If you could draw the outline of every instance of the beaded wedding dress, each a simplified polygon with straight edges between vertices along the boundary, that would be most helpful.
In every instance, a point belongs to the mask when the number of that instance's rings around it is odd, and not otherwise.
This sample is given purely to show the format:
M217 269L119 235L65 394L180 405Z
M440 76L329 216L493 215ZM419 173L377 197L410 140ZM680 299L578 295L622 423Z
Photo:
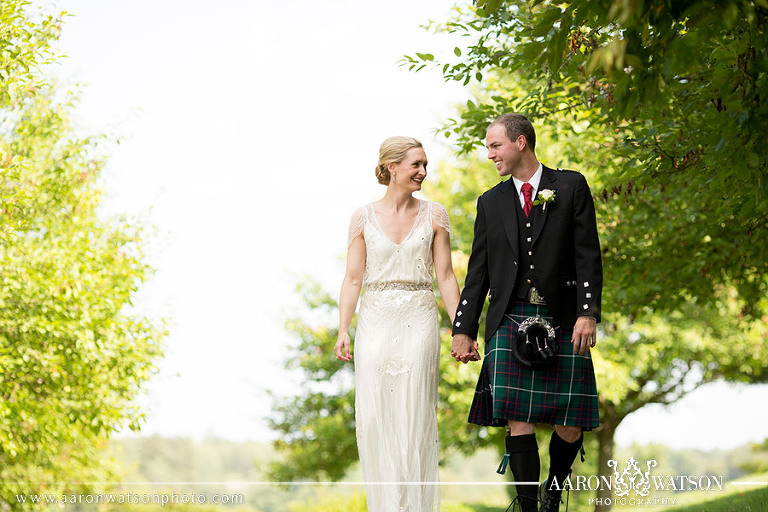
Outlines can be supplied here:
M410 233L399 245L389 239L378 224L372 203L361 208L353 215L350 227L350 241L362 232L366 247L364 290L360 305L354 347L356 398L356 435L362 471L366 484L368 511L373 512L426 512L439 510L438 461L439 444L436 414L440 343L438 314L433 287L432 241L434 228L451 231L447 213L440 204L420 200L419 212Z

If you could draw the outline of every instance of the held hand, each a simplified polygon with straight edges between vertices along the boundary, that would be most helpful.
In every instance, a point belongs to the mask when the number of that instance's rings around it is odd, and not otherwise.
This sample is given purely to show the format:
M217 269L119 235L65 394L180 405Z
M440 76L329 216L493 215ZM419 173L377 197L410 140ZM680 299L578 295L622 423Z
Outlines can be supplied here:
M352 355L350 349L351 342L348 333L344 332L338 335L337 341L334 347L334 351L338 359L344 361L349 361L352 359Z
M469 361L479 361L481 358L478 351L478 342L467 335L463 334L458 334L453 337L451 351L451 356L457 360L466 363Z
M595 346L596 342L596 322L594 318L586 316L579 316L574 326L572 339L574 348L574 354L578 354L582 355L586 353L588 349Z

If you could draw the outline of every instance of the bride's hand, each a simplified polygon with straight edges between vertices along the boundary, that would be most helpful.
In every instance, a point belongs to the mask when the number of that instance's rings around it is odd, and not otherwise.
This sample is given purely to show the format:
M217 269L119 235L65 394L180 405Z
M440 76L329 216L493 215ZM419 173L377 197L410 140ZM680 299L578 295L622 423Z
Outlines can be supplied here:
M352 355L350 349L351 342L348 333L343 332L339 334L337 341L334 347L334 351L338 359L344 361L349 361L352 359Z
M466 364L468 361L478 361L481 359L478 351L478 342L465 334L457 334L453 336L452 343L451 354L456 360Z

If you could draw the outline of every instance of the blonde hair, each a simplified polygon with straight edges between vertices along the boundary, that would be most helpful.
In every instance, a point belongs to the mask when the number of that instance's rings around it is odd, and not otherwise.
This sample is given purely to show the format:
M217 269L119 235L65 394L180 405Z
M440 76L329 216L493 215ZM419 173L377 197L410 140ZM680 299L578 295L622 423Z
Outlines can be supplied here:
M423 148L422 143L415 138L398 136L388 138L381 143L379 154L379 161L375 173L379 183L383 185L389 185L391 176L387 165L391 163L399 164L404 160L408 151L413 148Z

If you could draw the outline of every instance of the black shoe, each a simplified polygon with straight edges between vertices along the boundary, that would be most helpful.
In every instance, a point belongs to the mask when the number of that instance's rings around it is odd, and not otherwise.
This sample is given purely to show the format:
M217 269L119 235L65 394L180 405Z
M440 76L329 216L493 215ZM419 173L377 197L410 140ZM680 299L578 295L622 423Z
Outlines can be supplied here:
M559 507L562 502L562 491L554 490L549 490L548 480L546 480L541 485L539 491L539 498L541 503L540 505L539 512L559 512ZM567 503L566 505L566 512L567 512Z

